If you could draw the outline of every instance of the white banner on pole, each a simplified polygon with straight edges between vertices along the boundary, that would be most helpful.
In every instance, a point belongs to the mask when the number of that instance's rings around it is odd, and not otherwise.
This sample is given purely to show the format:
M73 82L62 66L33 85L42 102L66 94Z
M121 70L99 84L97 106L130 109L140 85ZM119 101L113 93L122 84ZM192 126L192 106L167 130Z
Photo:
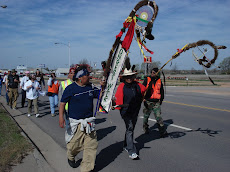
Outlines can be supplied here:
M123 66L124 61L127 53L126 52L121 46L121 44L120 43L116 53L113 61L112 68L109 75L105 89L105 91L101 100L101 105L107 113L110 109L110 105L113 94L118 78L120 72Z

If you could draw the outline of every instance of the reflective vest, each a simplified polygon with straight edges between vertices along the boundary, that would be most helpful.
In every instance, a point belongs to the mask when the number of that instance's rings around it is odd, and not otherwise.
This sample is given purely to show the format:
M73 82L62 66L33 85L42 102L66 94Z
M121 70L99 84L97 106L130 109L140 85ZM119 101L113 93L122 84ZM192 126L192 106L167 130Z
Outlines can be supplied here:
M53 81L52 80L52 85L50 86L48 86L48 92L49 92L53 93L58 94L59 88L59 84L58 80L56 84L55 85Z
M61 83L63 91L64 91L67 86L73 83L72 82L69 78L68 80L62 81ZM65 110L68 111L68 101L65 106Z
M150 99L160 99L161 97L160 88L161 90L161 81L162 80L158 79L155 84L156 85L152 84L151 95ZM146 88L147 90L150 82L151 82L151 78L149 77L147 77L147 83Z

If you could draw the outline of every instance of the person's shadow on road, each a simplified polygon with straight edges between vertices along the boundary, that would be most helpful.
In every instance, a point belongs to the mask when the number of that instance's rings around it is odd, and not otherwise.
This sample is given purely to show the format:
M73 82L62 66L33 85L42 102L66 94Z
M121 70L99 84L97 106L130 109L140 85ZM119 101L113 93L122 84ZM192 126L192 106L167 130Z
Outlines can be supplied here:
M123 149L122 150L123 145L123 141L119 142L117 142L107 147L100 151L101 152L97 155L96 159L96 163L94 171L99 171L106 167L107 166L112 162L122 153Z
M109 134L113 132L116 128L116 126L112 126L110 127L97 130L97 139L98 141L101 140Z
M96 118L95 120L95 124L99 124L105 122L106 122L106 118L103 118L99 119L101 118Z
M165 138L161 138L160 135L159 131L157 126L159 125L156 123L151 127L149 129L149 134L143 134L136 138L135 140L137 143L135 144L139 155L139 151L144 148L148 148L148 149L152 147L145 147L145 143L147 143L153 141L157 139L163 139ZM178 131L169 133L168 134L167 138L168 137L173 138L177 138L182 137L186 135L186 133L182 132L176 132ZM165 126L167 130L168 126L168 125L173 124L173 120L171 119L167 119L169 120L164 120Z
M122 151L123 142L117 142L107 147L100 151L96 158L95 167L94 171L99 171L106 167L107 166L117 158L117 157L123 150ZM112 126L110 127L97 130L97 139L98 141L101 140L109 134L116 130L116 126ZM99 121L96 122L102 122L105 120L103 119L102 119ZM112 154L111 152L112 149Z

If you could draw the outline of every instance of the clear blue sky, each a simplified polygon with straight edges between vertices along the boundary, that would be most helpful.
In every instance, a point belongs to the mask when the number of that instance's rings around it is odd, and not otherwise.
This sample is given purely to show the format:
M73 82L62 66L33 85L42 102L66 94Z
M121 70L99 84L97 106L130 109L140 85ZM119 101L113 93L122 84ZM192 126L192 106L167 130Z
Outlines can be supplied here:
M0 8L0 68L14 68L20 64L28 64L28 66L36 67L37 65L45 63L49 68L60 67L66 67L68 63L68 47L64 45L55 45L54 42L60 42L66 44L70 41L71 49L71 63L78 63L81 59L86 59L92 64L96 61L99 68L100 62L107 59L111 48L116 36L122 27L124 21L139 0L40 0L0 0L0 5L8 5L6 9ZM177 48L182 48L184 44L198 41L203 39L211 41L218 45L226 45L228 49L219 51L219 56L216 62L217 66L225 57L230 57L230 0L155 0L159 7L159 12L157 18L154 23L152 34L155 36L155 40L146 42L147 47L154 52L151 58L155 61L160 61L162 65L175 53ZM202 69L193 59L191 50L184 53L172 62L180 69ZM134 40L130 49L131 64L140 64L144 61L137 44ZM165 67L170 69L169 64Z

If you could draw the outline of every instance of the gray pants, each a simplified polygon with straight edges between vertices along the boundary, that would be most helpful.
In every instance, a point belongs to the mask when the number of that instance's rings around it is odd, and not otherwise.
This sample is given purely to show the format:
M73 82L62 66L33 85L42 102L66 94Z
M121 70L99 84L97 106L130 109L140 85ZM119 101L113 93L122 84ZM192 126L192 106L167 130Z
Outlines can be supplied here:
M128 151L129 155L132 155L133 153L137 153L136 148L133 141L134 131L137 120L138 115L126 116L127 115L123 116L123 120L124 120L126 126L126 130L124 142L124 149L125 147Z

